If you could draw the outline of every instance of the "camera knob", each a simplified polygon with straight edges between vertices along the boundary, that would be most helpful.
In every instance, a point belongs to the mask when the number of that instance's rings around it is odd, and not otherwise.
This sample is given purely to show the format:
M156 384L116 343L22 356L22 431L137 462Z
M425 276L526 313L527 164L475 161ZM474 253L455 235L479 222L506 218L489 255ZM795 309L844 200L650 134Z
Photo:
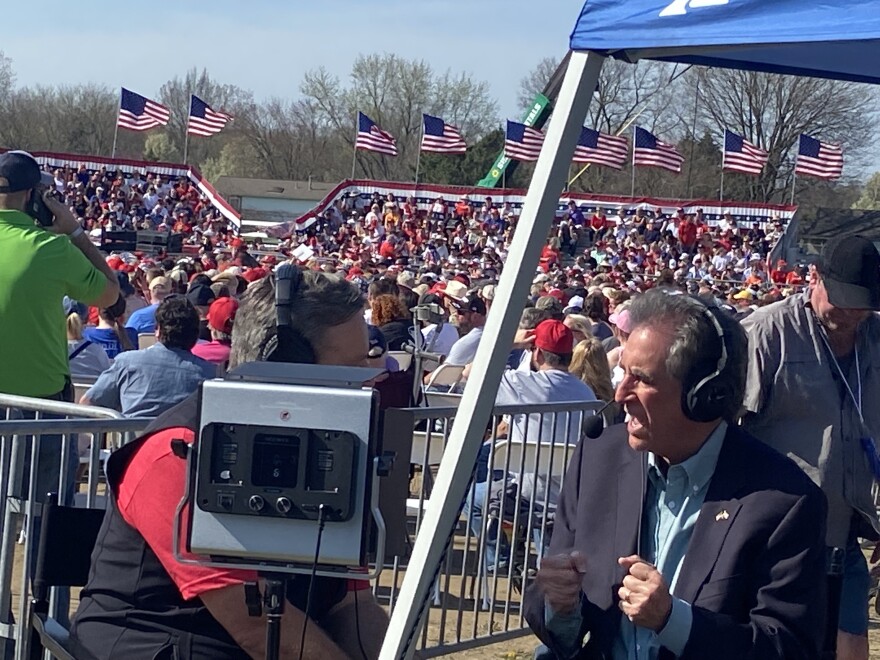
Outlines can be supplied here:
M265 505L265 501L263 497L255 494L250 497L248 501L248 506L251 510L255 512L259 512L263 509Z
M290 499L286 497L282 496L276 500L275 507L278 513L285 515L289 513L293 507L293 505Z

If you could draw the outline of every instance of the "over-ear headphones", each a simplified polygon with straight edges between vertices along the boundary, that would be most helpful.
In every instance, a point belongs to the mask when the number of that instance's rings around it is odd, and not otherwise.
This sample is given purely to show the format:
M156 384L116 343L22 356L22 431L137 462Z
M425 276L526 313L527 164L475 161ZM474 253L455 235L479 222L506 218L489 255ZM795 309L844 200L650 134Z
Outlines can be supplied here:
M293 328L292 300L302 284L302 272L294 265L286 263L279 266L275 272L275 293L276 325L263 342L259 351L259 359L263 361L313 364L317 361L312 345L300 332Z
M672 291L664 291L669 295L680 295L690 301L694 308L698 309L717 334L720 349L718 359L714 368L708 375L701 377L692 373L687 376L682 384L681 409L688 419L698 422L708 422L721 418L732 394L732 384L721 377L728 362L728 347L724 331L717 315L719 309L708 305L697 298Z

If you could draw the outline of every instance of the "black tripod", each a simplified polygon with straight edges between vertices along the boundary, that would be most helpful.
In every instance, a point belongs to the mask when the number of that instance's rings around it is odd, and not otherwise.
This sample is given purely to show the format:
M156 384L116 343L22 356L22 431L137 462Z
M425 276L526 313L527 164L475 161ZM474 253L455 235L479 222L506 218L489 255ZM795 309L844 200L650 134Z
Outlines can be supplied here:
M281 645L281 622L284 614L286 594L286 579L284 575L273 573L261 573L266 585L265 594L260 594L258 583L251 583L244 585L249 616L261 616L265 610L266 616L266 660L279 660Z

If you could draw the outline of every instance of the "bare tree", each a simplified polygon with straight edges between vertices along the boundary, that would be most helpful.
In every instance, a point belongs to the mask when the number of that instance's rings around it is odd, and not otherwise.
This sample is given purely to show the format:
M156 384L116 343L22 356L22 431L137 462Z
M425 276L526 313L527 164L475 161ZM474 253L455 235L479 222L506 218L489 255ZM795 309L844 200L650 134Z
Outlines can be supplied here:
M548 57L544 57L538 63L526 76L521 79L518 97L518 103L520 110L524 111L531 107L537 94L542 92L558 67L560 62L560 58Z
M589 108L585 123L592 128L607 133L615 134L628 129L636 119L641 126L655 131L669 132L676 130L680 123L680 118L672 108L683 68L668 64L650 61L641 61L635 64L609 59L603 65L597 89ZM521 82L519 101L523 109L530 107L536 94L543 89L556 71L560 60L548 57L541 60L537 65Z
M877 92L867 85L821 79L785 76L745 71L700 68L688 75L688 86L699 93L699 121L701 129L710 131L720 139L725 127L735 132L770 152L768 165L760 177L731 176L729 187L737 196L760 201L787 201L787 193L792 183L794 156L800 134L806 133L829 142L842 143L848 162L858 162L871 142L869 136L876 124L876 118L871 110L876 104ZM804 179L801 185L808 186L813 183Z
M633 125L637 124L671 141L682 134L682 116L678 107L683 67L651 61L641 61L635 64L610 59L604 63L596 92L589 107L585 122L587 126L609 134L622 134L631 138ZM575 189L622 194L629 194L631 187L631 171L628 166L622 173L603 167L591 166L584 171L576 182ZM522 81L519 101L524 108L530 106L536 93L542 91L557 69L559 60L545 57ZM643 180L642 194L656 189L668 192L669 184L668 177L650 173Z
M491 98L487 83L474 80L465 74L455 75L450 72L436 74L427 62L386 55L359 56L353 65L348 87L321 67L307 73L301 87L304 99L316 114L315 133L331 143L353 149L356 133L355 121L357 110L366 113L384 129L395 136L399 155L392 158L366 152L358 152L359 173L378 178L407 180L413 176L418 156L423 112L441 116L447 121L458 126L467 140L474 142L497 126L497 105ZM349 172L341 171L341 176L348 176Z
M112 143L117 99L113 92L103 86L88 84L56 87L37 86L12 90L6 96L0 110L0 141L6 146L35 150L50 150L86 154L100 154L109 153Z
M0 50L0 104L12 90L15 82L15 76L12 64L12 60L6 56L2 50Z
M234 85L222 84L211 78L206 69L199 70L192 68L181 77L177 76L165 83L159 90L159 101L171 110L171 117L166 129L173 145L179 153L183 155L186 138L187 122L190 111L191 95L195 95L210 105L214 110L227 112L237 117L242 110L250 106L252 102L252 94ZM234 129L234 123L217 138L213 137L209 140L195 138L190 141L191 162L197 162L207 157L218 155L230 131Z

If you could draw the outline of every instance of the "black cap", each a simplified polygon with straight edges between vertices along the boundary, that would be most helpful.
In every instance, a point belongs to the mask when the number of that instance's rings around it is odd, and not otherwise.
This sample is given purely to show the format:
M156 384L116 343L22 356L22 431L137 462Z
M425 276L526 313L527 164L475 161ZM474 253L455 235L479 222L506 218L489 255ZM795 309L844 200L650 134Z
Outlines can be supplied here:
M817 265L827 292L829 302L834 306L841 309L859 309L880 310L880 254L874 244L868 239L860 235L836 237L827 242L822 252L821 260Z
M453 299L449 299L453 307L462 312L472 312L483 315L486 315L487 311L485 303L475 295L459 300Z
M213 291L208 286L202 285L196 285L189 290L186 294L186 297L193 306L209 306L214 301L216 297Z
M37 186L43 178L43 174L37 161L28 153L21 151L9 151L0 155L0 193L11 193L31 189Z

